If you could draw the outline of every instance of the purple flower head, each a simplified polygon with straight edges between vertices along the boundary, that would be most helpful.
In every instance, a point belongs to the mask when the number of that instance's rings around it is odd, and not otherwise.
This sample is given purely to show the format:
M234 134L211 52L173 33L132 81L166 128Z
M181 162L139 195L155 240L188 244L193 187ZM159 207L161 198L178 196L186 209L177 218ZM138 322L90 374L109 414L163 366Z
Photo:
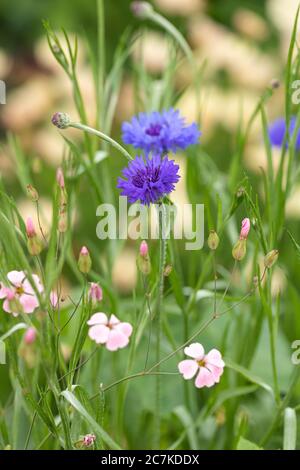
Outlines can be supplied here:
M278 147L282 147L284 140L286 129L286 120L282 117L277 119L269 126L268 131L270 141L272 146ZM290 139L292 138L296 123L296 117L292 115L290 122L289 129L289 133ZM298 130L295 143L296 150L300 150L300 130Z
M142 156L136 156L123 171L123 176L127 179L119 178L118 181L117 187L122 190L121 194L128 197L129 202L133 203L139 201L143 204L148 205L151 203L155 203L165 195L173 191L180 177L178 173L179 166L175 164L173 160L169 160L167 156L163 157L157 154L145 159Z
M186 125L185 120L180 114L178 110L171 109L162 112L140 113L132 118L131 122L124 122L122 126L122 137L125 144L130 144L139 149L143 149L146 153L152 151L158 153L165 153L169 151L176 152L177 149L184 149L191 145L198 143L200 132L196 124Z

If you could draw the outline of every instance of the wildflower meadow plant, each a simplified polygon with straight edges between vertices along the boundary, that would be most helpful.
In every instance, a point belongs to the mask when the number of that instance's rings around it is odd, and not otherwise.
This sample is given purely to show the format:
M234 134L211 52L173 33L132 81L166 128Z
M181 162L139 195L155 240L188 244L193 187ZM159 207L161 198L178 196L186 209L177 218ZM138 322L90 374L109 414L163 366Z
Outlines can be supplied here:
M98 41L88 47L96 104L95 115L90 117L88 99L81 88L78 40L72 40L64 29L62 39L44 22L49 48L71 83L77 119L60 110L47 117L54 125L49 132L60 134L64 149L56 169L30 164L18 140L10 135L9 144L15 158L19 192L24 195L30 217L21 213L18 203L8 191L4 178L0 178L0 344L4 343L8 359L0 383L0 448L85 450L160 449L182 450L295 448L300 370L289 361L288 340L299 331L298 311L300 307L298 287L288 280L286 265L292 259L300 254L299 241L286 217L287 200L296 187L299 173L298 136L286 138L285 122L289 122L291 134L300 118L289 102L289 89L300 62L296 41L297 16L292 36L286 74L286 115L283 121L268 125L266 108L277 87L267 85L248 120L237 128L236 148L227 152L224 160L221 131L210 146L205 130L205 112L200 112L206 72L181 32L147 2L133 2L131 9L141 29L131 36L129 29L121 39L110 70L106 59L104 1L97 0ZM151 221L153 216L159 237L133 236L129 230L127 239L98 239L95 231L97 209L100 204L113 206L115 214L119 195L125 196L134 209L140 203ZM202 250L185 251L182 240L164 233L175 202L191 201L191 211L185 223L189 223L196 205L204 202L206 242ZM164 32L170 43L169 60L158 78L138 62L130 67L132 45L147 32L143 28L143 20ZM267 159L267 167L255 185L243 166L244 151L254 122L258 124ZM117 105L122 98L122 80L127 72L136 94L136 114L130 111L121 123ZM186 119L182 102L186 94L195 100L193 119ZM178 88L177 73L182 63L190 72L184 91ZM275 172L271 146L281 146L281 160ZM118 214L119 228L124 226L123 213ZM222 166L218 161L218 151L222 154Z

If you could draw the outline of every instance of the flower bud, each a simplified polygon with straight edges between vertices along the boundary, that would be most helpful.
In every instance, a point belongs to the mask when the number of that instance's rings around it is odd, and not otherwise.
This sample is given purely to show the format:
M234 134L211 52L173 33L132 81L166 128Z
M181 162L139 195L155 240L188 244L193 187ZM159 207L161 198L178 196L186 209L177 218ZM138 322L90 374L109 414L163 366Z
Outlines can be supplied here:
M52 117L51 121L53 125L54 125L60 129L64 129L69 127L69 125L71 122L71 120L68 114L61 112L56 112Z
M89 299L93 302L99 302L102 300L103 296L103 292L101 287L96 283L92 283L94 282L90 283L90 287L88 295Z
M142 257L146 257L148 255L148 251L149 251L147 242L144 240L143 240L140 245L140 254Z
M78 265L79 269L82 273L87 274L90 270L91 269L92 263L88 249L84 246L81 249L78 260Z
M32 238L36 236L36 232L35 229L34 224L31 218L27 218L26 225L26 233L28 238Z
M248 236L250 229L250 219L248 218L244 218L242 222L240 234L240 238L241 240L244 239L246 240Z
M88 447L92 446L94 443L96 439L96 436L93 434L88 434L84 436L83 439L82 444L83 442L83 446Z
M92 446L94 443L96 439L96 436L93 434L87 434L79 439L75 444L75 447L79 449L85 447L87 448Z
M53 290L52 290L49 297L50 303L53 309L57 309L59 305L59 301L57 293Z
M271 88L274 89L278 89L280 86L280 80L277 78L273 78L270 83Z
M33 202L37 202L39 199L39 195L36 189L30 184L29 184L26 186L28 195L31 199Z
M207 241L208 245L211 250L216 250L219 244L219 238L217 234L214 230L210 230L209 236Z
M232 250L232 255L235 260L240 261L245 257L246 253L246 240L244 239L239 239L234 246Z
M39 255L42 250L42 244L36 233L35 228L33 222L31 218L28 218L26 222L26 233L28 238L27 243L27 247L29 252L32 256L36 256Z
M67 231L68 225L68 220L67 211L65 207L66 206L61 206L59 210L58 219L58 230L60 233L64 233Z
M131 10L136 17L141 18L146 18L148 14L149 13L153 11L153 8L150 3L143 1L133 1L131 4Z
M31 327L29 327L25 333L24 336L24 340L25 344L29 345L35 342L37 334L37 332L35 328Z
M64 189L65 187L64 175L61 167L60 166L57 170L56 175L56 179L58 184L61 189Z
M279 251L275 249L274 249L268 253L267 254L264 259L264 264L265 268L270 268L274 265L277 260L279 255Z

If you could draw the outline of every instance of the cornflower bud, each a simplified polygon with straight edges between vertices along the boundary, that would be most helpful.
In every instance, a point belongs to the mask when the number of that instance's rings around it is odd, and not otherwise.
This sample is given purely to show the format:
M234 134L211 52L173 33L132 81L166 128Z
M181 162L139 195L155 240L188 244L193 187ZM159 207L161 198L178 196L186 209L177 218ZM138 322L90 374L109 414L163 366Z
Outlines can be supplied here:
M147 14L153 11L153 8L150 3L143 1L133 1L131 4L131 10L136 17L140 18L144 18L148 15Z
M56 112L52 117L51 121L53 125L54 125L60 129L64 129L69 127L69 125L71 122L70 116L67 114L63 112Z

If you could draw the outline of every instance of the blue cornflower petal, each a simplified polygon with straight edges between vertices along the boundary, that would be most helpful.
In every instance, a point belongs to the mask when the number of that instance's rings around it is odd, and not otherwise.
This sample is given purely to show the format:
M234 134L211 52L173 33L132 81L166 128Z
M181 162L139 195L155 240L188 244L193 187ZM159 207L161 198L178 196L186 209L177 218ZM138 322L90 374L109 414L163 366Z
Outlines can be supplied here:
M201 133L196 124L186 125L185 120L180 114L178 110L172 108L162 112L140 113L132 118L131 122L124 122L122 126L122 136L124 144L131 144L136 148L141 149L148 153L149 152L165 153L169 151L176 152L177 149L185 149L190 145L197 144Z
M139 155L134 158L122 172L124 178L119 178L117 186L121 190L121 195L128 197L129 202L133 203L139 201L143 204L147 205L159 201L163 196L172 192L175 188L175 184L180 178L178 173L179 167L173 160L169 160L167 156L163 157L157 154L145 159Z
M284 140L286 129L286 123L285 118L281 117L277 119L269 126L268 131L269 138L272 146L278 147L282 147ZM290 138L292 137L295 128L296 122L296 117L292 115L290 122L289 130ZM297 150L300 150L300 131L299 129L296 137L295 146Z

